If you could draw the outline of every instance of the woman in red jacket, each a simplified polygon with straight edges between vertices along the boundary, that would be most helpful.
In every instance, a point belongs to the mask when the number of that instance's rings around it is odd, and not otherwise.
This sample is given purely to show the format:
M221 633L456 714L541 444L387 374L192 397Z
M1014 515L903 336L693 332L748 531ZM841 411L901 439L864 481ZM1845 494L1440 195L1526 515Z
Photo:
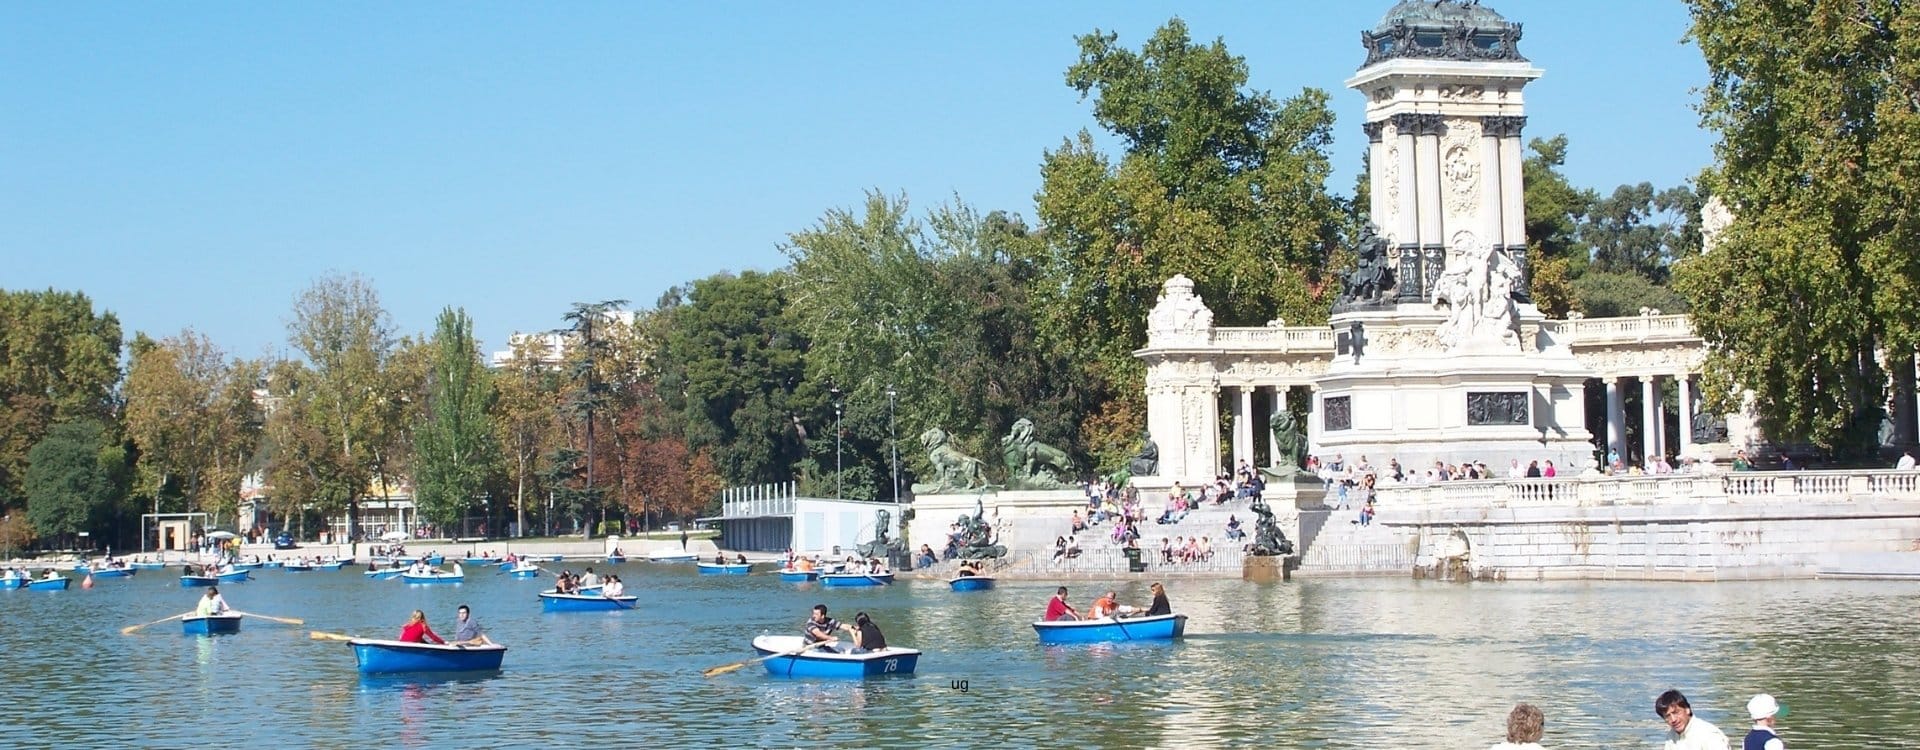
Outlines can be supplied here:
M403 642L445 644L444 640L428 626L423 610L414 610L408 621L403 627L399 640Z

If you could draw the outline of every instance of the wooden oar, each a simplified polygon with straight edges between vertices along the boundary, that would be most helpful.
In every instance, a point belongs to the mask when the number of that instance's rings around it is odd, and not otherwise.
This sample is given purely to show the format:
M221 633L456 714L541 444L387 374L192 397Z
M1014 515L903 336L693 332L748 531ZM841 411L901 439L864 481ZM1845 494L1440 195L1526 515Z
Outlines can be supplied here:
M344 641L349 641L354 640L358 637L344 634L319 631L309 631L309 638L315 640Z
M266 615L249 612L234 611L234 614L262 619L295 626L304 625L304 620L296 618L285 618Z
M189 616L194 613L182 613L151 622L129 626L121 629L122 635L129 635L143 628Z
M701 673L706 677L711 677L737 670L747 666L775 658L795 656L815 648L834 645L838 640L825 641L807 644L797 649L758 657L709 668Z

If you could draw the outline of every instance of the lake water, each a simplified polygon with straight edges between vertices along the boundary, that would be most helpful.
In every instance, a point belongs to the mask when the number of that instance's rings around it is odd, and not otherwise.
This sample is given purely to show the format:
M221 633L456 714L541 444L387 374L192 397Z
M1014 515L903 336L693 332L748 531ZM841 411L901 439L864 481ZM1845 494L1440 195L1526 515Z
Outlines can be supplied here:
M702 577L690 567L631 563L614 567L641 598L639 610L543 615L534 592L548 585L469 569L467 584L430 586L364 581L358 573L256 572L256 581L220 587L236 609L307 620L304 629L250 619L240 635L191 639L172 621L123 637L119 628L187 610L202 591L178 587L177 568L60 592L0 591L0 686L10 710L0 713L0 747L600 747L1027 747L1045 744L1102 747L1483 748L1503 738L1505 713L1518 700L1543 707L1549 748L1657 747L1662 731L1652 699L1669 686L1685 691L1700 714L1740 740L1747 697L1766 690L1790 706L1782 731L1792 748L1920 748L1920 583L1807 581L1702 584L1623 582L1457 584L1396 579L1308 580L1262 585L1228 581L1170 581L1173 605L1192 617L1184 642L1041 647L1029 625L1054 588L1045 582L1004 582L996 591L956 594L937 582L903 582L886 588L825 590L772 576ZM815 602L844 619L869 611L893 644L924 649L918 675L862 682L776 679L754 666L715 678L701 677L704 668L752 656L747 642L757 633L793 633ZM502 673L474 680L361 679L346 644L308 639L309 629L391 638L414 607L448 635L457 604L469 603L495 639L511 646ZM1083 609L1104 586L1076 582L1070 599ZM1123 601L1145 603L1145 582L1116 585Z

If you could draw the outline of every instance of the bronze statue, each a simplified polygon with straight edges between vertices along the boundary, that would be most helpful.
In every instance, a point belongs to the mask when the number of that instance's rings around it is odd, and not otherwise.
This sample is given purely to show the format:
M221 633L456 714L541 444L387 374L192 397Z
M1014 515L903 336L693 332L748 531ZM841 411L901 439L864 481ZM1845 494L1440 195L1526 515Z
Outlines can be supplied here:
M1131 459L1129 465L1129 473L1133 476L1139 476L1148 477L1157 475L1158 461L1158 449L1149 432L1142 435L1142 446L1138 454Z
M1257 556L1281 556L1293 554L1295 548L1280 529L1272 511L1262 498L1256 496L1250 508L1257 516L1255 527L1255 540L1248 550L1250 554Z
M1074 463L1065 452L1035 440L1033 423L1029 419L1021 418L1014 423L1009 434L1002 439L1003 458L1007 471L1006 486L1015 489L1055 489L1067 487L1073 478Z
M904 544L899 540L891 540L888 533L891 517L887 510L876 510L875 536L872 541L857 545L856 550L864 558L887 558L904 551Z
M1003 557L1007 551L1006 547L994 543L992 526L985 519L982 499L976 498L976 513L971 517L964 515L960 516L957 522L961 529L961 548L958 556L964 560L973 560Z
M920 437L923 446L928 452L928 460L933 470L934 482L913 484L912 490L916 494L927 494L984 488L987 484L984 475L983 464L980 460L966 455L949 445L949 436L942 428L934 427L923 432Z
M1283 407L1272 414L1273 450L1273 459L1274 467L1267 473L1283 477L1296 475L1303 472L1307 446L1306 437L1298 421L1290 410Z

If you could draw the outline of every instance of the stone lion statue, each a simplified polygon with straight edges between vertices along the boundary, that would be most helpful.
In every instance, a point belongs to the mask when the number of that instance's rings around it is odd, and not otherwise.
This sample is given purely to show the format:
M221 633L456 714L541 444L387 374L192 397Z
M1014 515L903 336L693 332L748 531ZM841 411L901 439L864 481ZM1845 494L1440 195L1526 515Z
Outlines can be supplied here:
M920 434L920 441L928 453L928 459L934 473L935 482L914 485L915 493L933 493L985 487L984 464L980 460L966 455L949 445L949 435L940 427L933 427Z
M1047 489L1067 486L1074 475L1074 463L1065 452L1035 440L1033 423L1029 419L1021 418L1014 423L1009 434L1002 439L1003 458L1008 472L1007 482L1010 487L1026 489Z

